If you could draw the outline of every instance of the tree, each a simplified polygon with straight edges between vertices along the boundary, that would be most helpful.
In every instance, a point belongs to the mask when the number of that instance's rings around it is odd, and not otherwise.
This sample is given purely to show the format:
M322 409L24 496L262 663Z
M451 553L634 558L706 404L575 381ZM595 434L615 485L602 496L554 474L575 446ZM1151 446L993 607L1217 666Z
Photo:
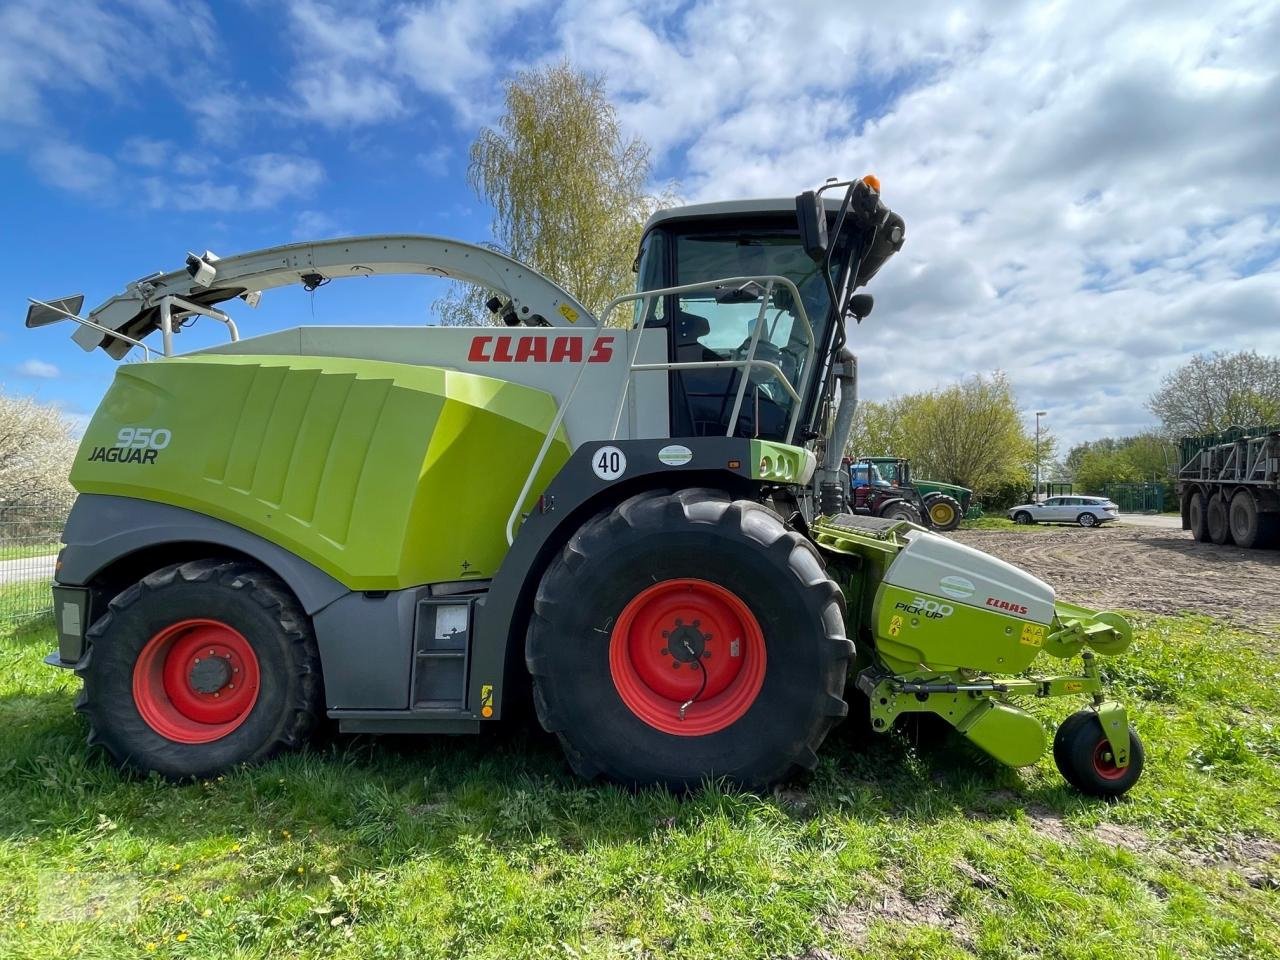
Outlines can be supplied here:
M1118 451L1090 450L1082 456L1072 478L1073 488L1082 493L1097 492L1101 491L1105 484L1131 482L1142 479L1124 452Z
M1004 373L997 372L988 377L976 376L942 389L894 398L884 403L868 402L859 406L848 450L851 456L898 456L912 460L914 475L969 487L992 504L1029 491L1035 458L1035 442L1024 425L1014 392ZM1054 443L1041 435L1043 461L1052 461Z
M1106 437L1076 445L1066 457L1066 469L1073 483L1078 487L1099 490L1106 483L1168 480L1177 467L1177 448L1167 439L1151 432L1131 437L1115 438Z
M471 187L494 207L492 230L496 248L528 264L573 294L597 316L610 299L635 288L631 269L645 220L662 201L645 193L651 168L648 147L641 139L624 137L601 76L580 72L563 62L552 66L522 72L506 85L505 112L494 128L483 128L471 146L468 175ZM483 304L491 293L468 285L458 285L434 307L445 324L483 323L493 319ZM618 312L613 320L622 322L624 313Z
M1280 422L1280 358L1263 356L1254 351L1231 353L1216 352L1210 355L1201 354L1163 378L1160 387L1149 399L1147 408L1161 420L1165 435L1172 438L1218 432L1230 426L1256 426Z
M57 408L37 403L33 398L0 393L0 504L5 506L36 505L58 509L69 504L74 492L67 479L77 446L70 423Z

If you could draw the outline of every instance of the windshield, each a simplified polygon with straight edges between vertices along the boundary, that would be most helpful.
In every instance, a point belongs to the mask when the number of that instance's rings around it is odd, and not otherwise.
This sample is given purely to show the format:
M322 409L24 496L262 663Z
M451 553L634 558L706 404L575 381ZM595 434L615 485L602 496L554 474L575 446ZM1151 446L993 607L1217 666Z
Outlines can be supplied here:
M803 382L810 344L821 343L829 299L820 268L804 251L794 229L763 226L755 229L690 230L668 238L674 253L674 286L738 277L784 276L797 285L812 332L807 330L787 289L775 287L764 307L764 324L754 357L775 364L798 392ZM773 371L759 367L750 372L738 420L731 430L728 423L741 381L739 369L680 370L673 379L673 430L698 435L726 434L784 440L795 402ZM753 284L744 289L705 289L681 296L674 302L673 351L676 362L705 363L743 360L749 353L752 334L764 299L764 284Z

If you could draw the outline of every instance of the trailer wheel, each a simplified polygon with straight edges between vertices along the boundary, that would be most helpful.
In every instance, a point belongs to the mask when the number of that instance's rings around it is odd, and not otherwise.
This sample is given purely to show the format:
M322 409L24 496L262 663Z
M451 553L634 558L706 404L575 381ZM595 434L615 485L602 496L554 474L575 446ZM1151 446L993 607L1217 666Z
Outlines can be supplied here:
M1198 542L1206 542L1209 538L1207 523L1207 510L1206 499L1201 491L1196 490L1188 493L1188 507L1187 511L1189 526L1194 540Z
M964 515L959 502L954 498L944 494L937 494L926 499L924 503L926 512L930 525L934 528L941 531L950 531L959 527Z
M79 672L85 685L76 707L89 720L89 743L102 745L120 766L142 773L154 771L173 779L208 776L243 762L258 761L304 742L321 708L320 668L311 624L291 593L276 577L249 563L209 559L168 566L145 577L112 599L109 612L95 622L86 635L91 645L87 662Z
M1097 714L1090 710L1081 710L1068 717L1059 728L1055 736L1053 750L1055 762L1064 779L1081 792L1096 797L1113 798L1121 796L1134 786L1140 777L1144 766L1145 756L1143 745L1135 729L1129 725L1129 764L1123 768L1117 767L1111 753L1109 743Z
M853 648L844 631L844 599L814 547L770 510L751 501L734 501L718 490L643 493L590 520L576 532L540 582L526 644L526 660L534 681L534 699L541 725L558 736L573 770L587 778L599 775L627 784L658 784L684 790L716 776L747 787L763 787L817 764L816 752L831 726L848 712L842 693Z
M1232 538L1238 546L1246 548L1261 547L1267 538L1264 531L1265 518L1259 514L1258 506L1253 494L1249 490L1241 489L1232 498L1228 509L1229 515L1229 527Z
M1209 499L1206 514L1206 524L1209 537L1212 542L1219 545L1226 545L1232 542L1231 530L1229 522L1227 505L1220 491L1214 493Z

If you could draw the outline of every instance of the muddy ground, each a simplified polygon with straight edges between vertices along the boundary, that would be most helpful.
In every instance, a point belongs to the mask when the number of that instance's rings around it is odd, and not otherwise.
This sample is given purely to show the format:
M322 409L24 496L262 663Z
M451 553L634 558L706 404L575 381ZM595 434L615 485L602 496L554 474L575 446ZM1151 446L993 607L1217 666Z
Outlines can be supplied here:
M958 530L950 536L1030 571L1056 587L1059 598L1084 605L1175 614L1187 611L1206 614L1269 633L1280 632L1280 550L1251 550L1195 542L1186 531L1108 525L1094 529L1060 526L1013 530Z

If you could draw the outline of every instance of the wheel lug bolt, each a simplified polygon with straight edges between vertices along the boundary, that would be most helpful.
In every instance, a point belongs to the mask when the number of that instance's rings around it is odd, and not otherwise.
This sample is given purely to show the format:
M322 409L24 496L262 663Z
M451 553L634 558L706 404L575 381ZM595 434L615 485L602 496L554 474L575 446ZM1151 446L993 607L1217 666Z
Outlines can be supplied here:
M194 659L194 663L198 664L200 661L200 657L199 659L198 657Z

